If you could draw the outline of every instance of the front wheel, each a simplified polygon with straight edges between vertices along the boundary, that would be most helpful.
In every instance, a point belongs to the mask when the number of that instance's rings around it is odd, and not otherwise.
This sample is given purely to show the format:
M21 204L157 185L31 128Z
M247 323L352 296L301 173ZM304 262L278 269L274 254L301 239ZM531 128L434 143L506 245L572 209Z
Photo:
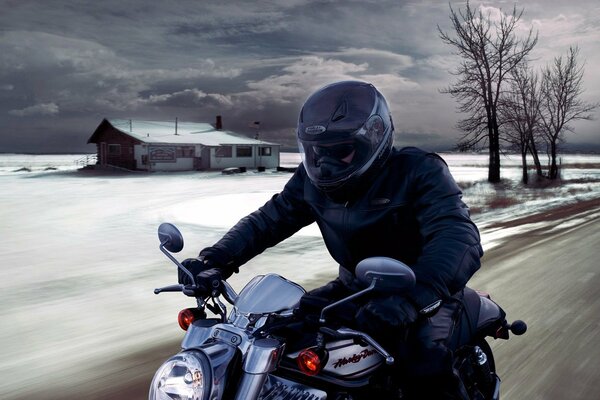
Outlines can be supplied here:
M459 351L455 366L459 372L462 380L472 400L499 400L499 389L500 381L496 373L495 360L491 349L486 340L482 338L469 345L465 346Z

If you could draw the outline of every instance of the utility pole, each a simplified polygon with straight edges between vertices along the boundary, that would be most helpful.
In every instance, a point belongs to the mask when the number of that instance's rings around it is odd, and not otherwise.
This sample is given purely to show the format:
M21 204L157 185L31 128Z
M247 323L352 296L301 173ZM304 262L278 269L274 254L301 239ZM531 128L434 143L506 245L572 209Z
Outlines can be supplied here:
M175 121L175 135L178 135L178 119L176 116Z
M262 146L259 141L257 148L259 155L259 163L258 167L262 167ZM254 124L255 127L256 125L257 132L256 130L255 140L259 140L260 142L259 136L260 138L260 121L255 121Z

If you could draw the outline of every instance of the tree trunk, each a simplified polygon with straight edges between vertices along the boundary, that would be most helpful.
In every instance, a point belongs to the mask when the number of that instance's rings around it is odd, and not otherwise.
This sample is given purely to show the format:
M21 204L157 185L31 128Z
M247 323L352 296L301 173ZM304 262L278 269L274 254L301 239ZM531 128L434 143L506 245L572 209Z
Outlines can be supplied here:
M488 181L491 183L496 183L500 182L500 159L499 138L498 127L494 118L492 124L490 131L489 150L489 158Z
M529 149L531 154L533 158L534 164L536 169L536 173L538 177L544 176L543 175L542 168L537 149L535 143L535 141L532 136L530 136L529 141Z
M522 161L522 183L526 185L528 184L528 176L527 155L527 146L523 146L521 149Z
M549 174L549 178L554 180L558 178L558 168L556 160L557 154L557 150L556 143L552 142L550 143L551 147L551 162Z

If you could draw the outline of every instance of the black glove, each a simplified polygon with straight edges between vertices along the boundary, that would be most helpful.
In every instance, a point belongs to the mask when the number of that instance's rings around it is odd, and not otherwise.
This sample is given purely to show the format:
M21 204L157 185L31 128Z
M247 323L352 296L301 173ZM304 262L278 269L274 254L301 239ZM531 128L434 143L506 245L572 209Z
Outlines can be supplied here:
M336 279L321 287L312 290L304 294L300 300L298 307L293 313L300 318L311 320L308 322L317 322L323 308L353 294L354 292L345 287L338 277ZM333 309L324 316L329 325L339 323L349 325L354 321L354 316L357 310L356 304L352 302L347 302Z
M216 268L220 269L223 279L229 278L234 272L238 272L238 269L231 266L230 267L231 261L227 255L222 251L213 247L207 247L201 251L197 258L189 258L183 261L182 264L195 278L202 272L211 269ZM178 281L180 284L189 285L195 283L190 281L189 277L185 272L178 269Z
M301 298L295 313L300 316L304 316L310 314L314 314L318 315L324 307L337 301L344 297L346 297L351 294L343 285L339 279L335 279L325 285L312 290L304 294Z
M207 259L203 257L197 258L188 258L181 262L185 269L186 269L190 272L194 278L199 274L204 271L216 267L214 264ZM191 281L189 275L180 269L178 269L178 283L185 285L190 285L196 282Z
M371 300L359 309L355 316L355 321L358 328L365 331L370 334L380 335L385 332L397 332L406 328L417 319L418 313L414 306L403 296L393 295L388 297L378 298Z

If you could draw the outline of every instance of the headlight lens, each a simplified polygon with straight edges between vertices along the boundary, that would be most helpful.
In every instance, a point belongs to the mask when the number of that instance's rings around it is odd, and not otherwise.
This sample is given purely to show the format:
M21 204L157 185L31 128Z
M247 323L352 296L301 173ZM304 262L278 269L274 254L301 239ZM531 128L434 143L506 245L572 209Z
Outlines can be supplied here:
M189 351L177 354L166 361L156 372L151 385L149 395L149 400L207 400L210 394L212 378L210 364L207 358L203 353L196 351Z

